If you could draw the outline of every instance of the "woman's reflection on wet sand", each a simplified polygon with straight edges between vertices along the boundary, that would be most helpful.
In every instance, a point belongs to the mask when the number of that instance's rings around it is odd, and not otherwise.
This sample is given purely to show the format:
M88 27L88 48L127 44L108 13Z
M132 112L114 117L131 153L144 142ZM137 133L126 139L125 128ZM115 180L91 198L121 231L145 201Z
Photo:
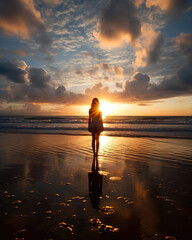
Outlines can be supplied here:
M102 194L102 190L103 174L102 176L99 172L98 155L94 155L93 158L92 168L92 172L90 172L88 173L89 185L89 196L91 200L93 209L94 208L98 208L99 206L100 197Z

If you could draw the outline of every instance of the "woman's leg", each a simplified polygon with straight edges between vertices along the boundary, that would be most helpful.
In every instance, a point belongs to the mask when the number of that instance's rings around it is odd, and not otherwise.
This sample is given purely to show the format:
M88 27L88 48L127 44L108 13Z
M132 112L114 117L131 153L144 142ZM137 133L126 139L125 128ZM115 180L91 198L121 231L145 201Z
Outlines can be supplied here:
M96 133L92 132L92 145L93 153L95 156L95 134Z
M98 155L99 147L99 140L100 134L99 131L96 135L96 155Z

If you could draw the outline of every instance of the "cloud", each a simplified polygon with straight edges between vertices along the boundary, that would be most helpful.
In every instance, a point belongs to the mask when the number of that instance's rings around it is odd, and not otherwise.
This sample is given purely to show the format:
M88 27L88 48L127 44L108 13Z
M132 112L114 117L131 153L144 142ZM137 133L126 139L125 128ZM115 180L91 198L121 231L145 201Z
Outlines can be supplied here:
M147 8L151 8L153 6L159 7L162 10L166 11L167 13L175 15L175 14L179 14L183 12L187 9L189 5L187 0L146 0L146 6Z
M81 77L83 77L83 71L80 69L76 69L75 74Z
M64 97L66 90L67 89L63 86L59 86L55 91L56 96L60 98Z
M138 9L142 4L144 1L145 0L135 0L135 4Z
M148 59L149 63L153 63L158 61L160 52L160 48L162 47L163 43L163 35L159 30L156 34L155 38L154 39L150 44L148 49L147 50Z
M88 76L92 77L93 76L99 73L100 72L104 73L102 74L108 74L106 73L113 74L117 77L119 78L123 78L124 76L124 69L121 67L117 66L113 66L113 68L110 64L106 63L101 63L97 65L96 65L90 69L86 71L87 70L83 71L83 70L79 68L80 69L76 69L75 74L76 74L81 77ZM106 75L105 78L106 79L108 80L108 78Z
M132 80L130 81L126 81L125 86L125 88L122 94L123 96L127 96L131 99L134 100L138 99L142 99L147 95L148 89L150 85L149 86L150 80L150 79L148 75L144 75L140 73L136 73L132 78Z
M57 5L61 4L62 0L43 0L44 2L50 5Z
M4 76L8 80L17 83L24 83L26 80L26 69L25 71L26 66L24 62L22 61L11 62L5 59L1 58L0 59L0 75Z
M192 78L191 80L192 72L192 64L188 64L187 66L183 66L183 67L179 69L175 76L169 78L165 78L159 83L152 83L148 75L137 73L133 76L131 81L126 81L124 91L120 92L118 97L120 98L127 99L127 101L131 101L135 102L140 101L145 101L163 99L175 97L182 96L192 95Z
M105 63L101 63L100 65L99 63L100 68L105 72L113 73L118 77L122 78L124 75L124 69L122 67L116 66L111 67L109 64Z
M136 41L135 48L135 52L136 58L134 63L133 61L133 66L138 67L144 67L148 64L146 63L155 63L159 60L160 56L160 52L162 45L163 47L164 40L163 35L161 31L156 31L153 29L153 25L148 23L143 23L141 30L142 31L141 38Z
M55 87L50 75L42 68L38 68L27 66L25 62L21 61L11 62L7 60L1 61L0 68L1 70L0 74L7 78L8 82L11 82L7 89L1 89L0 96L1 101L25 103L43 103L77 105L86 104L94 97L96 96L103 99L107 99L111 101L131 103L146 103L150 101L175 97L181 97L189 95L192 95L192 62L189 58L185 65L179 69L174 77L165 78L160 82L154 83L147 74L137 72L132 76L131 80L128 80L123 83L116 83L116 87L122 88L120 91L111 91L109 86L105 86L101 83L97 83L90 88L86 88L84 93L77 93L69 91L62 85ZM103 64L103 68L109 70L111 69L110 65Z
M121 88L122 89L123 88L123 84L121 83L116 82L116 86L117 88Z
M99 70L99 67L97 66L95 66L89 70L88 73L90 76L97 74Z
M29 67L28 70L28 75L30 82L32 86L32 87L36 88L40 88L40 89L44 88L49 85L50 85L51 79L50 75L43 69L41 68Z
M110 0L108 5L102 9L101 15L100 19L98 23L98 31L95 35L98 39L100 42L101 46L107 47L116 46L120 45L124 40L127 41L132 42L140 36L141 30L141 24L139 19L137 15L137 10L134 4L131 0Z
M137 106L151 106L151 104L142 103L138 103Z
M29 51L24 47L20 47L22 48L19 48L14 51L14 55L18 57L18 56L23 57L27 56L29 53Z
M192 53L192 34L190 33L191 34L179 33L181 34L177 37L176 38L175 42L178 47L180 52L184 55L191 55Z
M23 39L28 39L32 38L34 40L41 46L41 50L46 52L48 47L51 45L51 39L48 33L47 32L39 11L36 10L34 6L33 0L11 0L7 1L1 1L0 4L0 33L1 31L4 35L13 36L17 36Z
M32 103L48 103L67 104L82 103L86 97L82 94L77 94L66 90L64 86L55 87L50 75L43 68L39 68L27 66L24 61L18 61L12 62L5 59L1 59L0 64L0 75L2 75L9 81L12 83L6 89L2 89L0 97L3 101L11 102Z
M103 97L112 97L112 93L111 95L110 90L108 86L103 87L103 84L102 83L98 83L96 84L91 88L86 88L85 91L85 96L88 96L86 97L91 98L96 96L100 98Z

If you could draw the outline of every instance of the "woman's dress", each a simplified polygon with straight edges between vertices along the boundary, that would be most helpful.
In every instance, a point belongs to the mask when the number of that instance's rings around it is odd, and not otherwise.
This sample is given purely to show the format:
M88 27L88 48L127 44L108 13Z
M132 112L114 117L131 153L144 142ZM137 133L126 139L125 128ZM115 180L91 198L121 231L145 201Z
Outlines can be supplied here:
M91 118L90 126L89 131L93 133L98 133L103 132L104 129L103 128L102 113L103 112L96 110L98 109L90 109L89 111L89 115Z

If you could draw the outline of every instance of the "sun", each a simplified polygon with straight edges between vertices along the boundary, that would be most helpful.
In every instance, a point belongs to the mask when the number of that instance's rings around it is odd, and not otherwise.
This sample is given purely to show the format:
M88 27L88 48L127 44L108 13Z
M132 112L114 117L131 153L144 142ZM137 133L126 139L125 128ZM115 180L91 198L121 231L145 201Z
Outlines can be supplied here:
M100 101L100 110L102 111L102 115L103 119L108 115L109 115L113 114L115 106L114 108L114 105L106 101Z

